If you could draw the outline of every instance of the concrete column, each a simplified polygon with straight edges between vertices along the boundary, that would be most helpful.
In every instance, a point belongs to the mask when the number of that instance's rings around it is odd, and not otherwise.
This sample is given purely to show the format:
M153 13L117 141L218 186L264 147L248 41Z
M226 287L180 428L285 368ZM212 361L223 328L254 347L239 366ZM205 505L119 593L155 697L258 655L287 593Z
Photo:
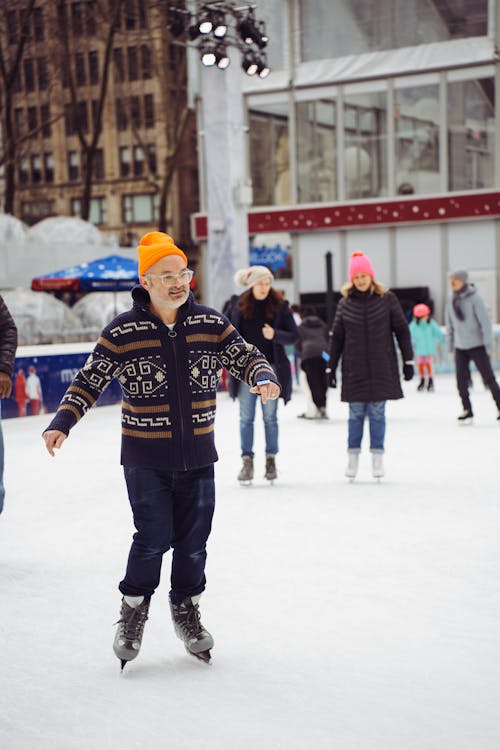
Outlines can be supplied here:
M234 48L229 47L231 62L226 70L204 67L201 71L201 112L203 155L206 190L206 207L208 218L208 241L203 260L204 276L204 302L220 310L227 298L236 291L233 279L235 271L249 264L247 210L252 201L247 169L246 147L247 129L245 123L241 79L244 74L240 66L240 55Z

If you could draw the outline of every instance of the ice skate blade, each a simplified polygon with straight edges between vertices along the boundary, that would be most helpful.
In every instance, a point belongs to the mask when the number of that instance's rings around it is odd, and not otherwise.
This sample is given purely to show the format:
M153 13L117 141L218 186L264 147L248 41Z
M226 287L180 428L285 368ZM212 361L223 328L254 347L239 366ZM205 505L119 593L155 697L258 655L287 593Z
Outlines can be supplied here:
M254 480L239 480L239 482L240 486L247 487L252 486L252 481Z
M458 421L458 425L461 426L472 426L473 424L473 418L466 418L468 419Z
M187 654L202 662L206 664L211 664L211 654L210 650L207 650L196 653L190 651L186 645L186 650Z

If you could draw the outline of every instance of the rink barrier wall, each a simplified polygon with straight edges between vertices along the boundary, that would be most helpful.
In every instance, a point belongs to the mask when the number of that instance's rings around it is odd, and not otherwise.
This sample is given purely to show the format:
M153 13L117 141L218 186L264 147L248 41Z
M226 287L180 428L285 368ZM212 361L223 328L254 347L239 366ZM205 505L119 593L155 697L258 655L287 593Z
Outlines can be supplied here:
M34 411L29 399L21 397L24 392L23 379L28 377L29 368L33 366L40 381L42 397L39 407L41 412L51 413L56 411L61 399L77 372L84 364L96 342L81 342L64 344L29 346L19 347L15 361L12 392L11 397L2 401L2 418L10 418L33 415ZM435 373L441 374L454 372L454 357L448 352L447 345L438 347L438 353L435 359ZM123 397L118 380L113 380L98 400L96 406L104 406L119 403ZM494 341L492 360L495 370L500 370L500 325L494 325Z

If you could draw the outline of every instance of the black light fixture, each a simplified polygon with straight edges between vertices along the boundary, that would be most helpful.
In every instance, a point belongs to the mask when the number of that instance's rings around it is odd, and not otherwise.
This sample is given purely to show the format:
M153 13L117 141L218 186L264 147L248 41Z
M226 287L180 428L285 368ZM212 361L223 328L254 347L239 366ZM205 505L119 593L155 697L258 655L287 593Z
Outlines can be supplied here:
M213 34L217 38L221 39L226 35L228 28L225 17L225 14L221 11L214 11L212 15Z
M227 47L236 47L242 54L242 69L250 76L257 74L261 79L267 77L271 72L264 52L269 40L263 20L258 20L255 15L256 4L244 6L237 5L237 0L214 0L210 2L197 2L197 10L192 13L183 7L169 7L169 30L174 37L181 37L184 33L187 38L186 44L197 47L202 64L206 67L216 66L221 69L227 68L230 63ZM178 44L184 43L179 40Z

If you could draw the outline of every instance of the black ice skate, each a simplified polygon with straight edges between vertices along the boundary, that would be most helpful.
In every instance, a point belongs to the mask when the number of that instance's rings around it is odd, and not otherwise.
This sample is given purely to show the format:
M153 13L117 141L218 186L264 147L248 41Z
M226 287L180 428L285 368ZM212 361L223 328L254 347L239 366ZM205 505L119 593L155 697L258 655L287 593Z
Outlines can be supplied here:
M253 457L249 455L243 455L242 458L243 463L240 471L238 475L238 481L243 484L250 484L253 479L254 475Z
M177 636L183 641L188 654L192 655L208 664L211 658L210 651L214 644L212 635L202 626L199 605L200 595L191 597L187 597L179 606L174 604L170 601L171 614Z
M267 454L266 457L265 475L265 479L266 479L272 483L277 477L277 471L275 461L275 456L271 454Z
M114 652L121 662L122 671L127 662L135 659L140 651L145 623L148 618L148 614L150 599L145 599L135 607L131 606L126 602L124 597L122 600L120 618L117 623L118 626L113 645Z
M421 379L418 386L417 387L417 391L423 391L425 387L425 380L426 379L422 378Z
M430 377L427 384L427 391L429 392L433 392L434 390L434 386L433 379L434 378Z
M465 410L462 414L458 416L457 420L460 425L465 425L472 424L473 420L473 413L469 410Z

